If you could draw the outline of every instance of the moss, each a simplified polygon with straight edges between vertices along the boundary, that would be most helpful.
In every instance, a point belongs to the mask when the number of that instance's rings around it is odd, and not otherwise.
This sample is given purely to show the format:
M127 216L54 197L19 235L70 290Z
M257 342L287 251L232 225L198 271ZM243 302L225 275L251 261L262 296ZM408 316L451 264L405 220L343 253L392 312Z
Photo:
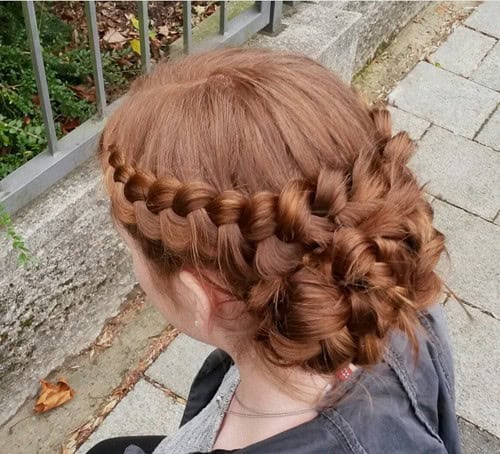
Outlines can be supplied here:
M33 323L34 319L34 317L32 316L27 319L23 320L20 322L20 326L23 328L31 327Z
M372 58L363 65L352 78L353 83L359 82L359 81L363 80L364 77L366 73L366 71L373 61L385 51L390 45L392 41L393 40L386 40L388 41L383 41L378 47L375 52Z

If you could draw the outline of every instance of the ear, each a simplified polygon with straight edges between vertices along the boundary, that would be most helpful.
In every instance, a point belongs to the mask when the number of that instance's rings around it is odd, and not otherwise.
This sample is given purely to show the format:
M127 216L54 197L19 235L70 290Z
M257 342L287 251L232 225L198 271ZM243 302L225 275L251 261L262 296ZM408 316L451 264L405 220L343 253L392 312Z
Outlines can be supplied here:
M187 271L181 271L179 275L180 280L189 293L189 299L193 302L195 306L193 311L194 315L193 325L197 325L197 329L207 334L210 330L210 323L212 312L212 306L208 294L199 280L191 273Z

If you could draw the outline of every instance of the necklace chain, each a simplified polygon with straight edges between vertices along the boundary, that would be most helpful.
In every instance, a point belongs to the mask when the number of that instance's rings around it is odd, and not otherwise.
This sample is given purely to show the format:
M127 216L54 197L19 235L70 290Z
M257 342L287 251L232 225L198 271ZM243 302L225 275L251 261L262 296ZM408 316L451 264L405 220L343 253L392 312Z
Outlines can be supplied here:
M251 413L240 412L232 410L228 408L224 410L224 413L251 418L267 418L291 416L298 415L318 410L314 407L294 410L286 412L263 412L249 407L242 403L240 399L239 399L235 389L234 398L241 407ZM339 381L347 381L352 373L351 369L348 367L339 371L336 376ZM220 409L222 406L222 396L217 396L216 399ZM328 384L325 388L324 393L326 393L332 386Z
M227 409L226 412L240 416L251 417L277 417L290 416L297 415L316 410L312 407L303 409L299 409L286 412L264 412L253 409L249 407L242 403L235 392L234 397L240 406L246 410L253 413L245 413Z

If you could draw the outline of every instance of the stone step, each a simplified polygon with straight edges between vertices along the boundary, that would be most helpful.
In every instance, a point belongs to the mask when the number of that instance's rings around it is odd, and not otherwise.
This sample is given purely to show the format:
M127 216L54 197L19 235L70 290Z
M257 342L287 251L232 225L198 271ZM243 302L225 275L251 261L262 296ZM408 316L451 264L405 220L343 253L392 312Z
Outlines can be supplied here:
M260 35L249 41L248 45L254 47L261 47L284 51L301 53L315 59L336 72L345 81L350 82L354 71L354 65L356 54L358 36L357 32L362 14L335 9L327 10L323 4L315 4L303 9L292 16L283 19L284 30L276 36Z

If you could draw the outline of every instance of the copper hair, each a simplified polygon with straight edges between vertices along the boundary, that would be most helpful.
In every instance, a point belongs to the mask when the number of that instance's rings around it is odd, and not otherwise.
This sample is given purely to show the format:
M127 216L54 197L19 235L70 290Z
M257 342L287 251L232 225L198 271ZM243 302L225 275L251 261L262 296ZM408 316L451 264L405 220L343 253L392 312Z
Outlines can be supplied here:
M380 362L389 333L398 328L415 341L419 312L435 302L443 284L433 269L444 249L444 236L432 226L433 212L407 163L415 148L406 131L392 135L390 113L384 109L370 109L351 89L320 64L304 56L253 49L227 49L189 56L177 61L159 64L152 73L136 81L124 102L109 120L101 138L100 153L114 218L132 234L161 277L173 276L184 267L215 271L223 278L228 293L243 301L255 324L251 335L257 349L274 363L329 375L351 361L362 366Z

